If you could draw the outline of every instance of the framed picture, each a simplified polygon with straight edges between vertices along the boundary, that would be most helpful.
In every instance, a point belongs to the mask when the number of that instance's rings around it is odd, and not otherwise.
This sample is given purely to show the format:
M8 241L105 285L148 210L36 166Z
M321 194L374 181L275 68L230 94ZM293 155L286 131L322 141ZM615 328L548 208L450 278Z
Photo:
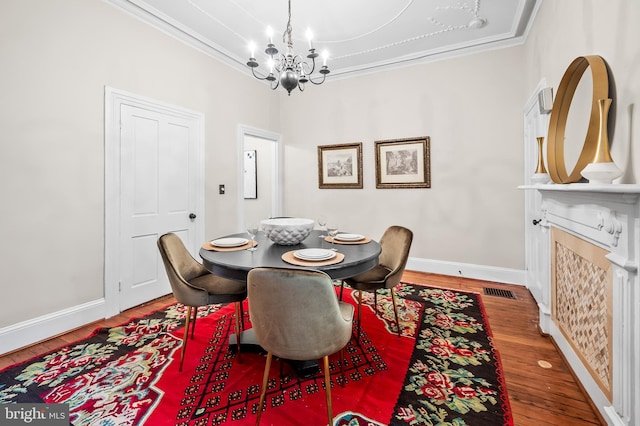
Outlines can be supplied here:
M359 189L363 188L362 169L362 143L354 143L350 144L342 144L318 146L318 168L319 188L323 189L332 188L354 188Z
M376 173L376 188L430 188L430 139L427 135L422 137L392 140L375 141Z

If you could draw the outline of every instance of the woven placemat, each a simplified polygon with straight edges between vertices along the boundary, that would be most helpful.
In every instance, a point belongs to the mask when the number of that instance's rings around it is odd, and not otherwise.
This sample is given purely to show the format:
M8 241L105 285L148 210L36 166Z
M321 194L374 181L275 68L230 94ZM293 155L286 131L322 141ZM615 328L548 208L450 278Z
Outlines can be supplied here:
M251 247L252 242L250 241L245 244L241 246L233 247L220 247L212 245L211 242L207 241L202 246L203 249L211 251L229 252L234 251L238 251L245 250ZM257 241L253 241L253 247L257 246Z
M343 261L345 257L343 253L336 253L336 256L330 259L322 261L307 261L296 258L294 255L295 250L293 250L285 253L281 256L282 260L288 263L299 266L325 266L339 263Z
M343 244L347 245L360 244L365 244L370 242L373 240L369 237L365 237L364 239L356 241L344 241L336 239L334 241L335 244ZM331 243L331 237L329 236L324 237L325 241Z

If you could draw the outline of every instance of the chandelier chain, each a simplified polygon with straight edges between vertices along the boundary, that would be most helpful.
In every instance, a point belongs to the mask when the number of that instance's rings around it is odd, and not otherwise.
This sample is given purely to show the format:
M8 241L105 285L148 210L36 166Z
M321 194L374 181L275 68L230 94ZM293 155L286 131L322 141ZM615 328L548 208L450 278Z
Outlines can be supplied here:
M288 18L287 25L282 37L282 42L287 44L288 46L292 46L292 36L291 15L291 1L289 0L288 3ZM287 38L285 41L285 37Z

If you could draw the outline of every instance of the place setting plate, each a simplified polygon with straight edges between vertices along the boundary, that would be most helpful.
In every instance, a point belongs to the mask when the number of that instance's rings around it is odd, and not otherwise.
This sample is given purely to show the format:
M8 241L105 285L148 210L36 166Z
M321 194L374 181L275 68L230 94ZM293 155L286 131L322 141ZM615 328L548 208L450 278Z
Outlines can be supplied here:
M335 236L335 239L339 241L345 241L350 242L359 241L365 239L365 236L360 234L344 233L340 233Z
M245 238L227 237L229 238L222 238L210 241L210 244L216 247L228 248L239 247L245 245L250 241Z
M372 239L361 234L351 233L339 233L334 237L333 242L330 236L325 237L325 241L330 243L332 242L336 244L365 244L370 242Z
M344 259L344 254L330 250L317 248L312 248L308 249L304 249L288 251L281 256L282 260L293 265L314 267L319 266L326 266L342 262Z
M297 250L293 252L293 256L298 259L306 261L323 261L331 259L336 256L336 252L331 250L322 249L314 248L309 249L305 249Z
M236 237L225 237L205 242L202 246L203 249L211 251L236 251L248 249L252 246L252 242L246 238ZM253 241L254 248L257 244L257 242Z

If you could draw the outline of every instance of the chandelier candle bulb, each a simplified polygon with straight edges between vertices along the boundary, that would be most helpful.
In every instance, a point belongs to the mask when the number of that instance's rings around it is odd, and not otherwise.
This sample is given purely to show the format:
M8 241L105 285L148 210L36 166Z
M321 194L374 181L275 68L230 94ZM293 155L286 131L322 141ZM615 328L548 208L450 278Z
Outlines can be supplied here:
M312 44L312 39L313 35L310 29L307 29L306 33L306 37L308 41L309 45L309 50L311 50L313 49Z
M327 61L329 54L327 50L325 50L322 52L323 62L323 66L326 66Z
M266 32L267 30L267 35L269 40L269 44L273 44L273 29L269 26L268 25Z

